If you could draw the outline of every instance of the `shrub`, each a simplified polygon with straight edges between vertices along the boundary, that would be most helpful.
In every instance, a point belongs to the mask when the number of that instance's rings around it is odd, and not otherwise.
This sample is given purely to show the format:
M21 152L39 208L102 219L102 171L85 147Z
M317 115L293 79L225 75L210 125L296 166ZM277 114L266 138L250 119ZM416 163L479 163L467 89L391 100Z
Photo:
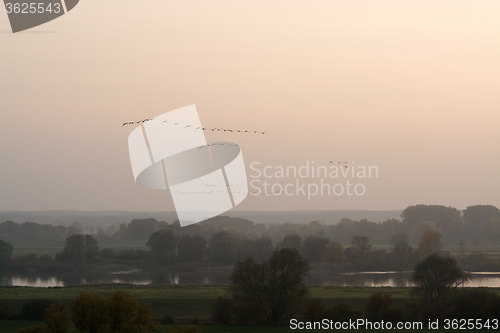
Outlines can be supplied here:
M139 303L128 293L122 290L118 290L108 300L102 296L95 296L87 292L83 292L77 296L76 301L71 305L72 319L73 323L77 330L84 332L98 332L123 333L127 332L142 333L154 328L154 324L152 321L153 312L148 304L144 303Z
M326 310L323 315L325 319L326 318L335 322L340 322L347 321L350 319L354 320L360 318L361 318L361 312L353 309L349 304L343 303L339 303Z
M381 321L381 320L393 322L400 320L401 316L400 312L396 310L393 306L393 302L392 295L385 293L380 292L378 293L373 293L367 301L366 306L366 316L368 320L373 321Z
M115 249L111 248L102 248L99 252L99 256L102 258L107 259L111 259L116 257L117 253L117 252Z
M304 315L306 320L312 322L321 321L324 317L324 313L325 307L323 301L317 298L313 298L307 302L306 303L304 307Z
M500 296L490 291L486 288L473 288L475 289L461 290L456 296L449 300L446 315L447 318L465 319L481 319L484 321L491 319L497 318L500 311Z
M47 299L37 298L39 299L33 299L22 305L21 315L22 319L26 320L37 321L41 321L44 319L45 311L50 305L54 303L54 301Z
M147 259L149 255L148 251L147 251L143 249L123 249L118 251L116 255L116 259L123 260L134 260Z
M171 330L169 327L169 333L201 333L201 332L197 326L193 325L188 325L186 326L181 326L177 329L175 330Z
M266 321L266 317L264 309L261 305L256 302L241 301L239 302L235 302L233 306L233 314L235 320L241 323L247 323L251 322L258 323L262 323Z
M173 316L169 314L166 314L159 320L160 324L168 325L176 323Z
M70 324L69 319L67 315L66 307L67 306L63 303L57 305L55 304L50 305L50 307L45 310L44 321L51 333L67 333L70 329Z
M233 310L233 304L232 300L226 297L219 297L217 301L213 306L212 309L212 313L211 320L216 323L223 324L225 324L229 322L231 318L231 314Z

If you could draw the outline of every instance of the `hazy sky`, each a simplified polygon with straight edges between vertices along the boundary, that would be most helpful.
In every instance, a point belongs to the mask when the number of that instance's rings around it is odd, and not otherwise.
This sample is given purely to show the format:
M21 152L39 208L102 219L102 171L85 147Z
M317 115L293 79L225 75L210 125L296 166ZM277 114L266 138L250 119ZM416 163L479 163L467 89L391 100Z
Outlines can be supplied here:
M451 205L460 209L476 204L500 204L500 1L304 1L180 1L82 0L71 12L51 22L22 33L11 34L6 11L0 10L0 210L41 210L64 209L87 210L174 210L168 192L141 189L134 184L126 140L133 127L120 127L123 122L152 116L195 103L203 126L267 131L266 136L206 132L207 141L230 141L240 144L247 167L253 162L274 166L303 165L308 161L327 166L330 160L355 161L355 165L378 166L379 178L362 181L366 188L365 196L319 196L308 200L305 196L249 197L236 209L247 210L330 209L399 209L418 203ZM329 179L332 185L345 179Z

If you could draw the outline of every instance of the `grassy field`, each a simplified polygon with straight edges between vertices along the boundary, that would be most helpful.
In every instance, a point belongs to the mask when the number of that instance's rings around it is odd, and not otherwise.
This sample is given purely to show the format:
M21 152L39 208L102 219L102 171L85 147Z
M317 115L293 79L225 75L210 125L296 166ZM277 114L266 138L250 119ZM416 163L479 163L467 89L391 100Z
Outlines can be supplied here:
M0 302L8 304L14 312L20 312L23 303L34 298L49 298L69 305L80 292L85 291L95 294L100 294L108 297L118 290L126 290L139 300L149 303L154 310L157 319L166 314L171 314L178 323L186 323L195 318L199 318L202 322L210 317L211 308L217 297L227 295L227 285L148 285L144 286L109 284L71 286L60 288L6 287L0 287ZM409 297L407 288L328 287L311 287L311 296L321 298L327 307L344 301L360 311L364 308L366 299L374 292L386 292L392 294L396 308L400 307ZM273 332L279 333L293 331L287 326L237 325L204 325L198 325L203 333L221 332L232 333ZM15 332L20 328L35 324L34 322L18 321L0 321L0 332ZM162 325L158 326L158 332L168 332L168 328L175 328L179 325ZM491 289L500 295L500 288Z
M201 319L210 317L212 305L218 297L227 295L227 285L147 285L143 286L119 284L92 284L88 285L69 286L61 288L9 287L0 287L0 301L8 304L14 312L20 312L23 303L34 298L48 298L53 299L57 302L64 302L69 305L78 294L84 291L108 297L118 290L124 290L130 293L140 301L144 301L150 304L155 312L155 317L159 318L166 314L170 314L182 322L197 317ZM368 297L375 292L386 292L392 294L395 306L400 307L408 298L408 288L396 288L382 287L378 288L358 287L310 287L312 297L316 297L322 299L327 307L342 302L348 303L358 310L362 310ZM489 288L496 292L500 294L500 288Z

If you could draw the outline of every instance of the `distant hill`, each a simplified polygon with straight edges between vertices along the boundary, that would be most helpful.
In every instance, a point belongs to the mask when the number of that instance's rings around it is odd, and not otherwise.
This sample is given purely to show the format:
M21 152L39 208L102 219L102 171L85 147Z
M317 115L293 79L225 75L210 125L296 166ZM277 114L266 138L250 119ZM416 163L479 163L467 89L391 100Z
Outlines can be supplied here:
M0 222L10 221L21 223L28 221L42 224L63 225L69 225L74 222L78 222L84 225L108 226L117 223L129 223L133 219L155 218L159 221L164 221L171 223L178 218L175 212L162 211L156 212L106 211L83 211L61 210L54 210L52 211L0 211ZM256 223L273 224L280 224L288 222L301 223L308 223L312 221L318 221L327 224L336 224L343 218L348 218L352 220L356 220L367 219L374 222L381 222L393 218L400 219L401 210L380 211L370 210L299 210L295 211L232 211L222 214L232 217L238 217L252 221Z

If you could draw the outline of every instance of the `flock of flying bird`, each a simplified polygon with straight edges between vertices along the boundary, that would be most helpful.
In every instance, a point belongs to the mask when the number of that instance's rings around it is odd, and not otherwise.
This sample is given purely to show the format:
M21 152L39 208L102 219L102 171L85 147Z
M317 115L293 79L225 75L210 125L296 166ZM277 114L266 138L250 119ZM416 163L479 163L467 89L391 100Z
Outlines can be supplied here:
M218 131L220 131L234 133L250 133L259 134L259 133L263 135L267 133L262 131L248 130L237 130L217 128L194 127L193 126L188 124L189 125L185 125L185 128L193 128L196 130L204 130L202 131L209 130L213 132ZM153 118L146 118L138 121L127 122L123 122L122 126L138 124L153 120ZM349 168L346 161L338 161L338 165L343 163L345 168ZM181 122L177 122L173 124L176 126L181 124L179 123ZM226 144L224 143L214 143L211 145L222 144ZM169 124L169 122L165 120L161 123L165 123ZM334 164L334 162L330 160L329 164ZM200 145L199 149L205 146L201 146ZM210 144L206 145L206 146L210 146Z
M344 163L344 167L346 168L350 167L348 166L346 161L340 162L342 161L338 161L338 164L340 164ZM334 164L334 162L332 161L330 161L329 164Z
M188 124L183 126L186 128L192 128L198 130L204 130L202 131L208 130L213 132L218 131L228 132L235 133L247 133L262 134L262 135L266 134L266 132L253 130L236 130L230 129L216 128L194 127L192 125ZM145 118L145 119L137 121L127 122L123 122L122 126L138 124L153 120L153 118ZM177 122L172 125L178 126L179 125L183 125L179 122ZM165 120L161 123L165 123L170 124L169 122Z
M211 194L215 192L216 193L229 193L229 191L227 190L214 190L210 191L196 191L198 192L192 191L190 192L176 191L176 193L185 194ZM260 192L245 192L231 191L232 194L241 194L260 195L264 195L279 194L285 192L283 191L277 191L268 193L264 192L258 193Z

